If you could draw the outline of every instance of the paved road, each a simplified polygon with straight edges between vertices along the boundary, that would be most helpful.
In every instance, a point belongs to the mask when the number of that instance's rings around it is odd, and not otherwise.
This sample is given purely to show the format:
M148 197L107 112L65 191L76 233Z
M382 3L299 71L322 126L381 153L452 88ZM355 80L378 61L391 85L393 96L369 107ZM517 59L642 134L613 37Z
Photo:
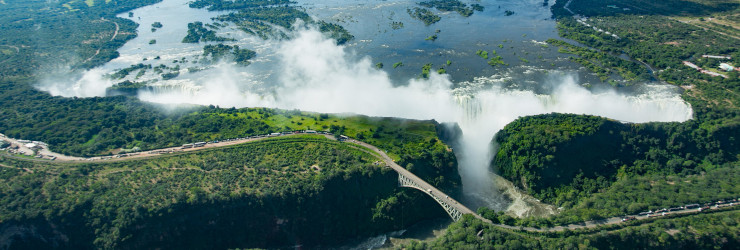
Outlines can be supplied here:
M218 142L219 143L209 143L202 147L198 147L183 149L180 147L175 147L128 154L124 157L115 158L110 156L104 156L85 158L67 156L52 152L45 147L40 152L43 154L57 157L57 162L81 162L79 161L93 162L125 160L151 157L169 153L180 152L195 151L210 148L214 148L234 145L268 138L294 135L296 134L284 134L286 135L268 136L263 136ZM372 145L360 141L352 140L348 140L348 142L358 145L379 155L386 164L399 174L404 176L411 180L419 186L426 192L430 190L429 194L444 202L453 207L463 214L471 214L482 220L490 223L490 221L480 216L473 211L412 173L394 162L385 152ZM3 138L15 144L23 144L9 138ZM324 134L324 136L330 139L335 139L333 135Z
M558 226L546 228L538 228L528 227L512 226L501 224L494 224L492 225L513 230L519 230L539 232L553 232L562 231L566 229L571 230L589 228L593 228L605 225L609 225L623 223L622 219L625 217L634 217L634 220L645 220L651 218L660 218L662 215L652 216L629 215L627 216L620 216L597 220L587 221L575 224L571 224L566 226ZM685 215L703 213L698 209L686 209L683 210L666 213L666 215L682 214ZM737 207L739 203L734 203L731 205L727 205L723 207L716 207L712 206L710 210L722 209L728 207Z
M470 214L483 221L498 227L514 230L520 230L538 232L548 232L561 231L567 229L571 230L587 228L592 228L600 226L621 223L624 216L614 217L598 220L586 221L581 223L547 228L540 228L513 226L492 223L491 221L482 217L473 211L415 175L404 168L397 164L383 151L372 145L356 140L351 139L346 142L360 146L380 156L383 161L391 168L398 173L410 179L418 185L424 190L431 190L431 195L435 195L439 199L444 201L455 208L463 214ZM103 161L124 160L135 158L146 158L174 152L178 152L195 151L204 149L228 146L270 138L297 135L303 134L302 133L273 136L262 136L207 144L203 147L184 149L177 147L141 152L135 155L123 158L98 157L84 158L68 156L58 161L67 162L92 161L95 162ZM668 214L678 214L701 213L697 208L671 212ZM652 217L647 216L632 215L637 220L644 220ZM335 139L334 135L325 134L324 136L330 139ZM740 203L733 203L731 206L737 207ZM716 207L711 207L711 209L721 209ZM10 167L8 166L0 165L0 167ZM23 170L31 172L28 168ZM10 138L2 138L7 141Z
M38 151L39 155L56 157L56 162L79 162L83 161L88 162L96 162L117 160L136 159L145 158L178 152L184 152L195 151L204 149L228 146L269 138L278 137L278 136L268 136L264 135L264 136L234 140L221 141L217 143L209 143L201 147L196 147L184 149L179 146L167 148L145 151L114 156L81 157L69 156L50 151L46 146L41 145L42 148ZM0 137L0 139L8 141L17 146L27 155L32 155L33 150L25 147L22 143L15 139L4 137ZM293 134L287 134L282 136L287 136Z

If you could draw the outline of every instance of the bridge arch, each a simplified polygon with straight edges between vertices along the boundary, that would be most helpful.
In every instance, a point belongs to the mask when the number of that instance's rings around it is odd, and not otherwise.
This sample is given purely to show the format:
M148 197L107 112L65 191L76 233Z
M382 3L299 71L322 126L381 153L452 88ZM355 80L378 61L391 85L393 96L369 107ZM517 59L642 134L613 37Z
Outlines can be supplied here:
M450 204L441 197L437 196L443 194L439 192L435 193L433 190L429 189L425 190L419 185L409 178L400 173L399 174L399 179L398 179L400 187L407 187L416 189L421 191L432 197L436 202L440 204L443 208L454 221L458 221L462 216L462 212ZM446 197L446 195L445 198L450 199Z

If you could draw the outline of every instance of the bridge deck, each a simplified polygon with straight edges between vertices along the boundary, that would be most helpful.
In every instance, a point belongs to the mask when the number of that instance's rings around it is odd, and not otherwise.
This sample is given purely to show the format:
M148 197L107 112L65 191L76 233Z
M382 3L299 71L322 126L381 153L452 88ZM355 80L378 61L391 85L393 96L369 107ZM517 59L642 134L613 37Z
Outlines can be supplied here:
M463 214L469 214L473 215L477 218L489 223L491 223L490 221L480 216L476 213L462 204L458 202L433 186L412 173L394 162L386 153L372 145L356 140L349 140L347 141L372 150L380 155L386 164L399 174L416 184L417 188L431 196L439 202L443 202L455 209ZM454 221L456 218L452 217Z

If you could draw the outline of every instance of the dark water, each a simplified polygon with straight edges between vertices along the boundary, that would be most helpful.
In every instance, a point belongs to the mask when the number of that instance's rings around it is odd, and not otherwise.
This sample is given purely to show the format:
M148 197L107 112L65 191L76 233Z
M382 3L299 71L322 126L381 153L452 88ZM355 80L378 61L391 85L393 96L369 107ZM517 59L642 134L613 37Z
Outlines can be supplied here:
M556 49L542 43L549 38L557 38L557 31L548 6L543 6L543 1L536 0L524 1L462 1L469 4L478 3L485 7L484 11L475 13L469 17L464 17L455 12L436 12L441 18L440 22L427 26L419 20L413 19L405 10L418 6L415 1L313 1L305 0L297 2L313 16L341 24L357 38L348 45L359 56L371 56L374 62L382 62L390 75L397 82L419 75L424 64L432 63L435 70L441 67L446 69L453 82L471 81L476 77L486 77L499 74L513 74L519 76L530 70L541 69L578 70L579 66L565 60L566 56L558 53ZM500 55L508 66L500 65L496 67L489 66L486 60L475 54L479 50L486 50L490 57ZM541 74L529 74L528 80L540 82ZM403 28L393 29L392 22L403 22ZM403 62L405 66L392 70L392 65L397 62ZM436 41L426 41L425 38L435 34L439 37ZM505 16L505 10L513 11L515 15ZM446 66L448 60L452 63Z

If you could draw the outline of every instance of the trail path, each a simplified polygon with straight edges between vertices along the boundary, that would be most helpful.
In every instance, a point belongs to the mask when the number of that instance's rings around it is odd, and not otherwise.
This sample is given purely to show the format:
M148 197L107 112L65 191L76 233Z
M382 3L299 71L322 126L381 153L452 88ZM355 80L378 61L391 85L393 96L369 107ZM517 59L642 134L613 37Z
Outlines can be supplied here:
M115 30L113 35L110 39L109 41L113 41L118 36L120 28L119 24L117 22L105 19L106 18L101 18L102 21L111 22L115 25ZM96 56L99 55L100 51L103 48L98 48L94 54L90 57L88 58L83 62L87 62L91 60Z

